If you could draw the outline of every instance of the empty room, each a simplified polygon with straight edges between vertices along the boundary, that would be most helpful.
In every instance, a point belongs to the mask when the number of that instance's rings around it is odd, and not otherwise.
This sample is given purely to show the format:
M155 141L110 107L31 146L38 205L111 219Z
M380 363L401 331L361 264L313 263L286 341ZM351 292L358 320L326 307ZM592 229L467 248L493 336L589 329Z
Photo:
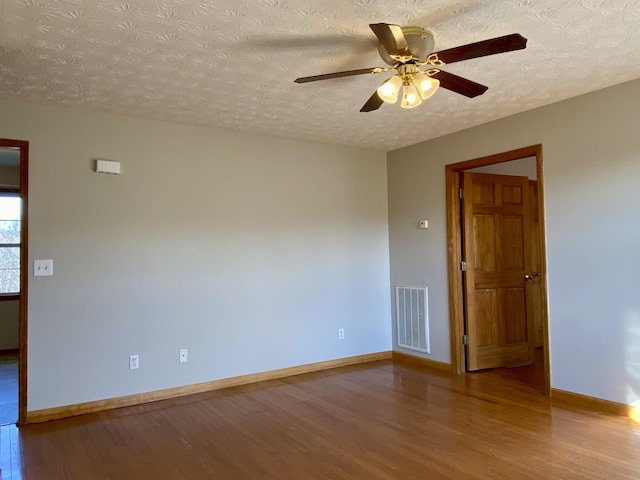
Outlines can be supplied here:
M640 188L640 1L348 1L0 0L0 480L397 479L640 479L640 258Z

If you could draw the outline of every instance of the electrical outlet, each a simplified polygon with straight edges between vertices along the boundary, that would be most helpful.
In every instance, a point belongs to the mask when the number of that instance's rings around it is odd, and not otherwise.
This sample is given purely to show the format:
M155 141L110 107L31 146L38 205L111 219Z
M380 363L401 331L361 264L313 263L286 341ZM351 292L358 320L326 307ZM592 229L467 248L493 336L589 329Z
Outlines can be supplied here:
M131 370L140 368L139 367L139 355L131 355L129 358L129 369Z
M179 362L182 363L187 363L188 361L188 349L181 349L179 353Z
M338 328L338 337L341 341L342 340L345 338L345 332L344 328L340 328L339 330Z

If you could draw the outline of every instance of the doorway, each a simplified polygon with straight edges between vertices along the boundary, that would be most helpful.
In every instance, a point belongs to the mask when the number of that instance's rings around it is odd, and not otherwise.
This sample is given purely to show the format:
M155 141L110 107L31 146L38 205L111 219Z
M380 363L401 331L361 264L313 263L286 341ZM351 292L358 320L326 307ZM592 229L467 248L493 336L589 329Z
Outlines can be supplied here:
M544 227L544 182L541 144L446 166L449 295L452 366L453 372L460 373L478 369L530 363L539 368L524 367L526 376L531 378L531 371L538 371L541 378L540 390L549 396L550 382L546 278L546 255ZM500 278L483 275L494 267L478 270L473 243L480 233L478 229L488 231L498 224L505 224L506 231L495 235L512 240L518 230L522 237L521 246L522 262L515 261L502 272ZM462 198L468 192L461 190L465 181L472 183L474 175L482 185L472 193L476 199L485 192L493 192L493 182L504 183L494 187L500 198L496 205L483 205L480 210L481 224L469 219L470 200ZM468 173L477 170L490 172L492 167L502 171L530 157L532 174L517 177L513 176ZM502 343L493 341L479 342L477 338L470 338L470 334L502 337ZM475 293L474 272L481 280L480 296L476 299ZM503 259L512 254L498 250L497 258ZM487 355L478 357L478 346L489 346L482 353ZM536 219L535 228L529 229L528 218ZM507 378L519 369L500 373ZM467 272L467 259L472 262L473 271ZM514 324L504 328L505 317ZM504 340L510 336L512 345ZM468 215L465 221L465 207ZM508 210L508 217L503 215Z
M2 335L0 346L0 424L24 423L26 416L27 315L28 245L27 239L28 221L28 142L16 140L0 139L0 199L2 206L0 213L0 247L1 251L0 278L0 327Z

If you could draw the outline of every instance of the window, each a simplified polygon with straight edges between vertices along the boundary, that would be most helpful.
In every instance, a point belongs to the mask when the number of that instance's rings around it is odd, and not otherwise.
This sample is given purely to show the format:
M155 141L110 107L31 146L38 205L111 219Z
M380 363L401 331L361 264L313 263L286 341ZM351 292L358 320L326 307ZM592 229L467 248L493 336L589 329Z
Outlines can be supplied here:
M21 199L18 193L5 193L0 193L0 295L5 294L16 294L20 292L20 241L21 219Z

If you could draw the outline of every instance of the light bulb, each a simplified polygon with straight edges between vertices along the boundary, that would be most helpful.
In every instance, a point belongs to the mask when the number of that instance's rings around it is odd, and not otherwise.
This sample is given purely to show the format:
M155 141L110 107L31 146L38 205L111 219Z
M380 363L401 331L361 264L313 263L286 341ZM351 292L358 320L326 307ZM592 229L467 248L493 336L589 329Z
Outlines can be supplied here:
M402 85L402 79L399 75L395 75L381 85L377 90L378 95L384 102L392 104L396 102L398 97L399 90Z
M401 105L401 107L406 108L412 108L416 107L422 103L417 87L414 83L408 83L410 84L403 83L403 95Z
M433 78L427 74L423 72L414 75L414 81L416 85L421 97L426 100L434 94L438 88L440 83L439 80Z

